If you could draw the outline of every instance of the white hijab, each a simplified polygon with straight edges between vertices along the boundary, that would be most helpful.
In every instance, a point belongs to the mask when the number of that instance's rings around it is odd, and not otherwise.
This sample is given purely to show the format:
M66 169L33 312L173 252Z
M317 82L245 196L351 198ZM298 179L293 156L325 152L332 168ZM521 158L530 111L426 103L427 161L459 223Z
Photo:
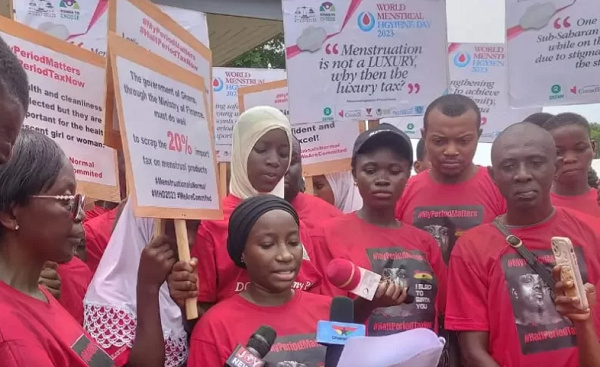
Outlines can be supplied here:
M137 276L141 254L144 248L153 238L154 220L150 218L138 218L134 216L130 199L124 207L84 299L84 327L100 346L104 348L125 346L131 349L135 339L137 310L136 299ZM170 297L166 281L161 287L159 293L160 314L166 350L165 367L173 367L181 365L188 357L187 335L184 329L181 310Z
M285 115L275 108L267 106L258 106L247 110L239 116L233 132L233 138L231 168L230 193L235 196L241 199L245 199L255 196L260 193L250 184L248 176L247 162L252 149L259 139L268 132L275 129L280 129L285 131L288 138L290 149L290 157L288 160L288 167L291 159L292 141L291 125ZM270 194L284 198L284 177L281 180Z
M361 209L363 203L362 198L357 188L354 184L354 179L350 171L327 174L325 176L333 192L335 202L334 205L344 213L351 213L357 210Z

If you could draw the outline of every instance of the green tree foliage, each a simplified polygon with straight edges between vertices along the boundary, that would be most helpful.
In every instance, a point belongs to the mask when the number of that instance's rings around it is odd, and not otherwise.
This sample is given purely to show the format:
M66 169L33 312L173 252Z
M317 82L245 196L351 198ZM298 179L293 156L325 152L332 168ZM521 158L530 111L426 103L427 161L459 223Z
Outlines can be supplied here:
M591 130L591 138L594 142L595 140L596 148L595 158L600 158L600 124L598 123L592 123L590 124Z
M285 55L283 34L276 35L276 37L262 45L239 56L226 66L233 67L260 68L278 68L285 69Z

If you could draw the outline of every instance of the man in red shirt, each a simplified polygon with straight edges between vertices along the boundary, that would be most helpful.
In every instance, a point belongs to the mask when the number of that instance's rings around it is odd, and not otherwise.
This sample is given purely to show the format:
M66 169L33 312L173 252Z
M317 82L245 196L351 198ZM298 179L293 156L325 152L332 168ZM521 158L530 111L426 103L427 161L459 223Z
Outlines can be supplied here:
M532 268L517 251L506 242L506 237L491 222L468 231L459 239L453 252L450 264L445 327L458 332L463 360L467 367L500 367L544 366L579 367L575 327L558 314L552 300L552 291L541 275ZM555 236L569 237L573 243L584 282L597 284L600 278L600 220L568 209L553 207L550 193L557 166L556 151L552 136L546 131L532 123L525 122L509 126L495 141L492 148L492 174L495 183L507 201L507 213L497 219L514 235L521 239L523 244L549 272L555 262L551 247L551 238ZM599 309L597 304L592 313L597 331L600 324Z
M544 128L550 132L554 139L560 164L552 189L552 201L554 205L570 208L600 218L600 208L596 201L598 190L589 187L588 174L595 151L595 142L591 139L589 122L582 116L574 113L562 113L550 119L545 123Z
M396 217L402 221L411 224L432 234L436 239L441 248L443 257L446 262L457 238L466 230L491 221L498 215L505 212L505 202L491 180L486 168L474 165L473 160L481 130L481 113L474 101L462 95L450 94L438 98L429 105L424 116L424 125L422 132L428 159L431 165L430 169L415 176L410 179L404 192L396 207Z
M300 219L306 224L308 228L313 228L317 225L328 219L342 215L341 211L332 205L323 200L312 195L305 194L300 191L302 183L302 171L301 148L299 140L294 135L292 146L292 154L289 168L285 176L285 200L291 204L297 212Z

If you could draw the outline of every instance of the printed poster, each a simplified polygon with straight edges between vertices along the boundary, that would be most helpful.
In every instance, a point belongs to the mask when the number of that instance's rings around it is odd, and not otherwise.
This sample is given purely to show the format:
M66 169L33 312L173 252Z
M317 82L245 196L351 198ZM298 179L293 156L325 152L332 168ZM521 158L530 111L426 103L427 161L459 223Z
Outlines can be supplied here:
M106 57L107 40L108 0L12 0L13 14L14 20L62 40L79 46Z
M0 35L20 61L29 79L30 94L29 107L25 117L23 128L37 131L53 139L61 148L72 163L79 191L97 200L120 201L117 176L116 151L104 146L102 124L104 93L103 89L96 86L103 84L105 72L104 67L104 59L97 54L58 40L45 34L5 18L0 18Z
M543 280L526 262L518 253L510 253L502 256L502 265L513 310L522 353L525 355L567 348L576 347L576 333L572 323L558 314L552 299L553 291ZM533 250L531 251L550 272L555 264L555 260L551 250ZM584 284L588 280L586 263L581 247L574 246Z
M416 250L406 250L399 246L388 248L377 248L367 249L367 257L371 263L372 271L382 275L382 280L389 280L400 286L408 286L410 294L414 296L414 303L376 309L369 318L367 328L369 336L381 336L418 328L425 328L434 330L436 323L436 299L438 287L432 268L423 252Z
M480 205L465 205L461 206L444 206L418 207L414 209L413 225L418 228L426 231L432 235L437 241L446 264L449 262L451 252L457 239L467 230L482 224L484 217L484 207Z
M300 140L303 172L303 176L312 176L348 170L350 169L353 145L360 132L359 127L359 121L354 124L335 122L324 123L292 124L292 131L295 137ZM277 108L287 116L289 116L288 86L286 80L282 80L249 87L239 88L238 93L240 111L244 111L250 108L263 105L271 106Z
M528 108L514 109L510 107L508 95L506 47L502 44L451 44L449 48L449 58L450 74L449 93L462 94L474 100L481 111L481 127L483 131L478 142L490 143L507 127L524 119L534 113L541 112L541 108Z
M108 21L108 0L11 0L12 2L14 20L55 37L74 44L106 57ZM208 47L208 29L205 13L170 6L158 5L160 9L176 21L202 43Z
M241 87L246 87L287 78L286 77L286 71L282 69L261 69L239 68L226 68L216 67L212 69L213 77L212 85L214 104L214 134L218 162L230 162L231 158L231 151L233 128L237 120L239 110L237 89Z
M567 105L600 102L600 7L597 0L552 0L538 1L506 0L506 33L508 49L509 71L510 102L513 107L558 105Z
M326 122L337 120L366 120L403 115L399 111L416 106L424 106L445 91L447 86L446 40L446 3L441 0L407 0L403 1L349 0L332 2L319 0L283 0L284 29L290 98L290 112L291 120L305 123Z

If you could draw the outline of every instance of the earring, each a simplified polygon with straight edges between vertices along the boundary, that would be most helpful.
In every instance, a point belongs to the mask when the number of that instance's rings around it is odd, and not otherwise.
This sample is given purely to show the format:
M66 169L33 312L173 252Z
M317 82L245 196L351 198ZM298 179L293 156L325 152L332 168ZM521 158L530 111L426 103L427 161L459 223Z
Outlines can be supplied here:
M20 225L16 224L14 230L17 231L18 231L20 227L18 226Z

